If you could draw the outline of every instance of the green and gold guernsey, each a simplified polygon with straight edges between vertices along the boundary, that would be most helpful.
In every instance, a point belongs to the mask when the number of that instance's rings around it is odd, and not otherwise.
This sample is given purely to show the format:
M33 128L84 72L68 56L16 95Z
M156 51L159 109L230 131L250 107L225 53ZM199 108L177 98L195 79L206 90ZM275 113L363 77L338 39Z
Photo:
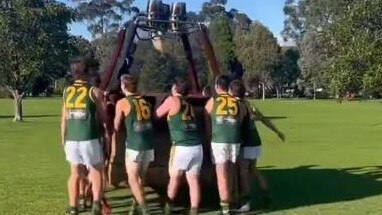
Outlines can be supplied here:
M93 87L90 87L87 82L80 80L76 80L73 85L66 87L63 94L64 105L66 112L66 134L65 139L68 141L85 141L99 138L99 132L96 119L96 105L91 96Z
M200 145L200 140L199 142L197 127L194 112L192 106L182 97L178 97L181 103L181 107L177 114L169 115L167 119L170 132L171 140L174 146L195 146Z
M128 101L131 108L129 114L125 118L125 125L127 130L126 139L126 147L133 150L140 151L145 151L153 149L153 145L154 135L152 123L152 116L150 104L140 95L130 95L126 97Z
M214 99L213 107L211 112L212 132L212 142L217 143L230 143L234 144L241 143L242 140L241 133L243 117L243 113L240 111L237 98L233 97L226 93L222 94L218 94Z
M244 106L247 109L248 115L244 120L243 125L243 139L242 146L245 147L254 147L259 146L262 144L260 136L255 124L255 114L253 111L251 106L248 101L244 100L240 100L240 104Z

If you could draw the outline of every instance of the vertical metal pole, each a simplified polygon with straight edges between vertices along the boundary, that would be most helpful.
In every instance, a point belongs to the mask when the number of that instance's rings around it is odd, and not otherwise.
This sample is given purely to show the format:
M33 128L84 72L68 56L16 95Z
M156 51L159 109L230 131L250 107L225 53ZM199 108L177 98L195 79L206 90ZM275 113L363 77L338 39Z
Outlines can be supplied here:
M219 75L221 74L221 70L220 70L212 44L209 38L206 26L202 25L201 26L201 34L203 42L205 54L207 59L209 68L212 73L213 73L214 77L214 78Z
M129 52L130 50L133 45L136 32L137 28L137 23L135 19L130 25L128 29L124 29L119 32L118 34L116 47L113 54L112 59L110 63L104 72L101 82L100 89L104 90L108 88L110 84L113 84L115 80L119 78L119 74L120 70L124 64L126 59L127 56L128 58Z
M200 88L199 84L198 79L195 62L193 58L193 56L190 43L187 34L181 34L180 36L182 41L186 57L189 63L189 75L191 80L192 86L192 91L193 93L200 92Z
M126 29L122 29L118 34L117 38L116 47L113 54L111 62L109 64L105 70L103 74L100 86L100 89L105 90L109 84L110 81L113 75L114 70L118 61L119 56L120 56L125 38Z

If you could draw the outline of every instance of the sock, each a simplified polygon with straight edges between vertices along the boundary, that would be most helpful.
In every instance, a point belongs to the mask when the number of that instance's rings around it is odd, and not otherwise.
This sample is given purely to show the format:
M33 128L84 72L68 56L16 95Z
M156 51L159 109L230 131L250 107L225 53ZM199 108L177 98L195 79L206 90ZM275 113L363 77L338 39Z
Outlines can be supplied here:
M197 215L198 213L198 209L196 208L191 208L190 211L189 215Z
M68 210L73 211L77 211L77 207L70 206L68 209Z
M171 209L174 205L174 201L170 198L168 196L164 198L166 198L166 205L170 207Z
M220 202L220 205L223 213L228 213L230 208L229 207L229 203L227 202Z
M139 204L139 208L146 208L146 203L141 203L143 204Z
M100 201L94 201L93 204L93 209L100 210L101 210L102 206Z
M147 208L145 203L139 205L139 210L142 215L146 215L147 213Z

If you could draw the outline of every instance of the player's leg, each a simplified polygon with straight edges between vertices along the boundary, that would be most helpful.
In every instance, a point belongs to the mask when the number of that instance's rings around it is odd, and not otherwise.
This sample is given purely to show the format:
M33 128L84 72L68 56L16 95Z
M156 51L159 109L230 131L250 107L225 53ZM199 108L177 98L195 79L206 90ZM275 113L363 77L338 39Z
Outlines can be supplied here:
M87 188L88 190L89 182L87 176L88 176L88 172L85 166L84 165L81 169L81 174L79 182L79 193L78 208L80 211L84 211L86 208L86 199L88 192Z
M255 177L257 179L260 189L264 192L268 192L268 190L269 190L267 181L263 174L257 169L257 159L256 159L252 161L251 161L250 165L249 178Z
M216 171L218 190L220 199L220 203L221 209L223 214L229 214L230 204L230 200L228 174L228 162L220 162L215 164L216 166Z
M201 192L199 176L203 160L203 150L202 146L195 146L197 147L193 147L193 157L190 163L190 167L186 174L187 181L189 186L190 202L191 207L189 215L194 215L198 214L199 207L201 199Z
M102 169L101 164L97 164L99 165L94 165L90 167L89 176L92 186L93 202L92 213L95 214L101 214L102 208L101 204L102 190Z
M144 157L144 152L135 151L133 150L127 149L126 152L126 161L125 159L126 166L126 170L128 177L128 182L132 193L136 202L137 203L142 214L147 214L145 197L141 182L142 182L141 177L143 165L142 167L142 160ZM132 211L133 213L135 209L135 202L133 202Z
M229 152L228 154L227 144L219 143L211 143L212 155L213 161L215 164L217 181L217 185L220 199L221 213L224 214L229 214L230 212L230 202L228 170Z
M195 175L191 173L187 174L186 173L187 182L189 186L189 192L191 204L190 215L194 215L198 214L199 207L201 199L200 183L199 176L200 175Z
M250 211L250 203L249 205L250 197L250 192L251 188L250 183L251 174L250 169L250 160L242 158L240 158L239 163L240 183L241 198L242 206L239 210L239 212L246 212Z
M180 161L178 158L182 156L180 153L181 153L180 148L176 146L172 146L170 153L169 164L169 177L170 175L169 183L167 189L167 200L164 210L164 214L167 215L171 214L174 201L178 192L179 187L181 182L181 179L183 172Z
M79 143L75 141L67 141L65 144L65 149L66 159L70 164L70 175L67 184L69 200L69 207L66 213L66 214L70 215L74 215L78 214L78 195L79 183L81 171L80 172L81 166L83 162L79 152Z
M78 191L80 176L80 165L76 164L72 164L70 165L71 169L70 176L68 181L68 185L69 203L69 209L67 212L67 214L74 215L78 213L77 202L78 204Z
M139 180L141 191L144 197L145 202L146 200L145 193L144 187L145 189L146 178L145 180L147 170L148 170L150 163L154 161L154 150L150 150L143 152L141 160L141 165L139 177ZM149 214L147 210L146 204L144 202L143 206L142 204L139 205L139 209L141 214Z
M229 160L228 165L229 186L230 196L231 203L236 205L240 201L239 188L239 176L238 167L237 163L240 151L240 144L229 144L228 149L228 156Z
M249 172L249 180L251 180L254 178L256 178L264 198L264 206L268 208L271 207L271 198L267 181L263 174L257 169L257 161L261 154L261 146L257 146L253 147L248 147L244 156L248 159L252 161L250 161Z
M257 169L256 164L256 160L255 160L253 161L252 162L250 176L249 178L251 179L254 177L256 178L262 193L264 198L264 205L266 208L270 208L272 203L272 199L270 195L268 183L266 179L262 173Z
M102 211L102 206L101 202L102 194L102 165L101 146L98 139L94 139L96 140L83 141L81 144L80 150L83 158L89 170L89 174L88 177L91 184L93 201L92 210L92 214L96 215L100 215Z
M167 189L167 201L165 206L164 213L166 215L172 214L172 210L174 202L175 199L178 192L179 186L180 186L182 173L180 172L178 173L171 173L168 186Z
M133 161L128 161L130 160L126 161L126 168L128 176L128 181L131 191L133 194L135 199L140 206L144 206L145 204L145 200L143 191L141 187L140 178L140 172L141 164Z

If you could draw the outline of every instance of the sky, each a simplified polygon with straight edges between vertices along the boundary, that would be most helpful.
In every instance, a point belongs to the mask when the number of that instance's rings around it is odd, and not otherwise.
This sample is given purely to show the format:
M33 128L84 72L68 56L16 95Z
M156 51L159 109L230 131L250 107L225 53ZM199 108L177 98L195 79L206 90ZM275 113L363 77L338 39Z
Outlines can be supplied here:
M258 20L270 29L278 39L281 45L285 45L282 40L280 33L283 28L283 24L285 17L283 11L283 7L286 0L228 0L227 6L227 10L234 8L238 9L241 12L245 13L253 20ZM79 23L71 24L71 33L75 35L81 35L86 38L90 39L91 37L84 24ZM208 0L179 0L187 3L187 11L200 11L203 3ZM147 4L147 0L135 0L134 5L141 9L145 10ZM170 3L178 0L162 0L165 3ZM59 1L67 3L69 0L59 0Z

